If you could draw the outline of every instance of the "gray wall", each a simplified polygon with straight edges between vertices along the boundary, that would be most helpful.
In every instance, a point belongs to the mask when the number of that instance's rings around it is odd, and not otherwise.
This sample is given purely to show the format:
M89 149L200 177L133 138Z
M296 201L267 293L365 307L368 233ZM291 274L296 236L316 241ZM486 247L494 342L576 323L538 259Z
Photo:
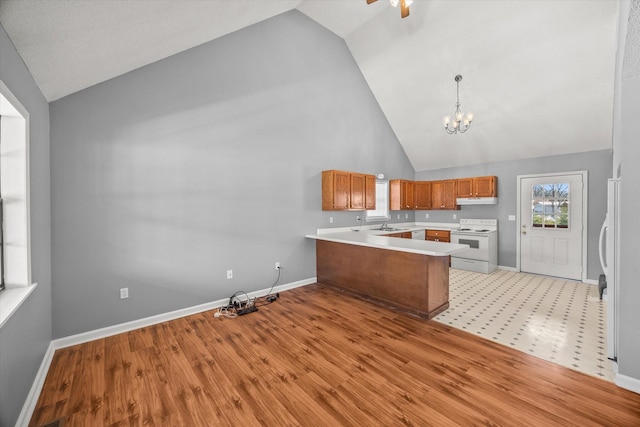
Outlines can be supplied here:
M621 163L614 165L615 170L621 170L620 199L620 255L619 302L618 310L619 320L619 338L618 361L620 374L633 378L640 384L640 335L638 331L640 324L640 264L637 259L640 252L640 234L638 230L638 215L640 208L640 169L638 165L640 157L640 128L637 123L640 112L640 70L636 62L632 59L623 67L621 59L623 52L618 52L618 63L619 79L617 83L621 86L621 107L614 122L614 149L620 152L614 158ZM621 20L631 15L635 28L630 28L628 35L625 31L621 36L628 37L626 44L633 55L640 43L640 34L637 30L640 19L640 2L636 0L630 12L630 3L626 1L621 3ZM621 28L626 29L626 22L622 22Z
M66 336L224 298L239 290L251 291L268 288L276 277L274 262L282 264L282 284L315 277L315 243L303 237L328 223L329 213L321 211L321 170L330 169L413 177L414 171L343 40L295 10L51 103L53 272L54 337ZM355 213L335 213L335 226L353 221ZM129 287L129 299L120 301L118 288ZM234 269L234 279L226 280L226 269Z
M0 330L0 426L14 426L51 339L51 250L49 164L49 116L48 105L18 54L3 28L0 25L0 78L13 94L28 111L30 116L30 161L31 261L32 281L38 282L38 287Z
M498 218L499 266L516 267L516 221L508 221L508 215L516 215L517 205L517 176L519 175L588 170L588 197L587 278L596 280L602 272L599 261L598 250L599 233L606 211L607 179L611 177L612 169L612 154L611 149L591 152L530 159L507 162L499 162L480 165L431 171L421 171L416 173L416 180L429 180L475 176L494 175L498 176L498 205L463 206L457 211L417 211L415 215L416 221L456 222L461 218ZM425 219L425 213L429 213L429 219ZM456 221L452 217L453 213L457 215Z

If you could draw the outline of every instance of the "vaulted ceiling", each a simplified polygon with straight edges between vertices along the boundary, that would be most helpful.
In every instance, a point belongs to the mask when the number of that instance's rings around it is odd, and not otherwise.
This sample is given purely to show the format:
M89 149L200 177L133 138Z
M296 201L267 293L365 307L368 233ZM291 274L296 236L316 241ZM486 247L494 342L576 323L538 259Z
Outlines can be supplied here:
M344 39L416 171L611 148L615 60L617 38L618 2L609 0L415 0L410 16L404 19L386 0L367 5L365 0L232 0L212 1L190 0L48 0L0 0L0 21L47 99L51 101L295 8ZM442 117L453 114L456 94L454 76L461 73L460 98L462 109L476 115L470 131L450 136L443 130Z

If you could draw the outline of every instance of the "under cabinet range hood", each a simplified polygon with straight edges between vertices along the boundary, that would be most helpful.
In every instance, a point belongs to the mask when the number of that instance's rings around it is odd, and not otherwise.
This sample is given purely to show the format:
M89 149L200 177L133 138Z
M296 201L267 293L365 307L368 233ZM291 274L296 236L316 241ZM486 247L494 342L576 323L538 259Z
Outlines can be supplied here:
M494 205L498 203L498 197L469 197L467 198L457 198L456 201L457 205Z

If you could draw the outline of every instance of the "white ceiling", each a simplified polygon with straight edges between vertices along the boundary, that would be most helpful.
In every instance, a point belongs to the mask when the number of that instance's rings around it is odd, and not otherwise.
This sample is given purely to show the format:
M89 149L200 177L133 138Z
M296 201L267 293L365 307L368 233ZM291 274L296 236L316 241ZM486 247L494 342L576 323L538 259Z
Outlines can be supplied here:
M48 101L52 101L150 63L295 8L344 39L416 171L611 148L612 119L618 2L609 0L415 0L408 18L400 20L399 11L384 0L369 5L363 0L42 0L0 0L0 20ZM473 111L475 118L471 129L465 134L447 135L442 128L442 117L454 111L456 74L463 74L459 95L463 111Z

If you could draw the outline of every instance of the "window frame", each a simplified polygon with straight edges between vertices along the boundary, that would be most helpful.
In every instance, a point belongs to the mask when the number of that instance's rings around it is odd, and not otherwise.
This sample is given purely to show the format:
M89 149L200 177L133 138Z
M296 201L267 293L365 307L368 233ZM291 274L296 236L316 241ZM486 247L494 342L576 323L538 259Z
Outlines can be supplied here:
M389 180L378 180L376 182L376 210L366 210L365 219L366 222L373 222L388 221L391 219L389 207ZM384 190L380 192L380 186L384 186Z
M0 80L0 137L2 141L0 156L2 178L0 182L4 196L2 209L4 272L5 286L0 295L0 328L4 326L9 319L36 288L37 284L32 282L31 266L30 176L29 158L30 122L28 111L18 100L4 83ZM11 153L11 156L2 156L3 153ZM7 195L12 196L8 200Z

